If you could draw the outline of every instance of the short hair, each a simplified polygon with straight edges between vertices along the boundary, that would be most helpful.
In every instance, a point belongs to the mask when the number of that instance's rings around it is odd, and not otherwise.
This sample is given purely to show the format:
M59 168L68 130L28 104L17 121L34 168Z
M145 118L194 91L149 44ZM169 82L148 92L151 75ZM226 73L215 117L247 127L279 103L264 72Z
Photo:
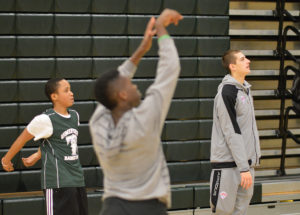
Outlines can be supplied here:
M60 80L61 81L65 79L62 78L55 78L48 80L48 81L45 86L45 93L49 100L52 102L51 95L52 94L57 92L57 89L59 85Z
M95 85L94 91L96 100L106 107L106 108L110 110L114 109L117 105L117 101L112 98L112 88L111 83L116 80L120 77L120 74L118 70L112 70L104 73L96 80Z
M242 52L239 50L229 50L225 52L222 57L222 64L225 69L229 72L230 75L231 73L229 66L231 64L235 64L236 62L236 58L235 54Z

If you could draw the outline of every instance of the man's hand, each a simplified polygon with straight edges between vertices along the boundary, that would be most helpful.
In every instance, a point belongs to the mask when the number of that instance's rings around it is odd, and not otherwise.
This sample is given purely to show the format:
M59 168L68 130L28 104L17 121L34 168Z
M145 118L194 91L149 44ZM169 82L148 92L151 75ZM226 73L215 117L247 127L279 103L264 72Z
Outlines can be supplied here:
M156 21L154 17L151 17L151 18L148 23L146 29L144 33L144 37L140 45L140 47L145 53L148 52L152 45L152 39L153 37L156 33L156 29L154 29L154 26Z
M246 172L242 172L240 173L241 179L241 185L244 189L248 190L246 189L250 188L253 182L251 173L250 172L250 171Z
M165 27L169 26L172 22L174 25L178 25L178 22L183 19L183 16L178 12L174 10L170 9L165 9L160 15L157 20L156 23L156 25L163 25Z
M5 159L7 158L3 157L1 160L1 162L2 166L5 171L10 172L14 170L12 162Z
M181 14L174 10L170 9L165 9L160 15L157 19L156 24L155 22L155 27L157 31L157 36L159 37L163 35L168 34L167 30L164 28L170 25L172 23L176 25L177 25L179 21L183 19L183 17Z
M136 65L138 65L139 62L146 52L148 52L152 45L152 39L155 34L156 34L156 30L154 28L156 21L154 17L151 17L151 18L148 23L146 29L144 33L144 36L142 41L137 49L130 58L132 62Z

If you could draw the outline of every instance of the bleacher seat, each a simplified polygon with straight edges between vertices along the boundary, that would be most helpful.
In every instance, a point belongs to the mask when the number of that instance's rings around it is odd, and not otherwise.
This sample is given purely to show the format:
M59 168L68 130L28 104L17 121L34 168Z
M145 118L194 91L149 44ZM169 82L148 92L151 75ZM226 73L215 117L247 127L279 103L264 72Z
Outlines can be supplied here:
M49 100L49 102L37 103L19 103L18 112L18 124L26 124L26 125L36 116L43 113L45 110L52 107L52 105ZM40 92L44 94L44 90L44 86L40 86L43 87L43 88L39 89ZM46 96L45 97L46 99Z
M123 14L127 12L126 10L127 8L127 0L92 0L92 12L95 13L112 13Z
M196 161L192 162L176 162L168 163L168 165L171 181L172 184L177 183L190 183L204 181L208 181L210 177L211 167L210 162L208 161Z
M228 35L229 27L229 18L230 17L226 16L210 17L212 16L208 17L197 17L196 28L196 35L205 35L216 36L216 35L220 36L224 36Z
M41 170L28 170L26 171L21 171L20 180L18 190L27 192L30 191L37 191L41 190ZM14 190L13 192L15 192ZM21 165L21 162L20 163Z
M75 37L69 36L58 36L55 38L56 48L55 52L56 56L65 57L70 57L74 56L79 57L86 57L91 56L92 44L92 38L89 36L79 36Z
M229 0L197 0L196 9L196 13L200 15L228 15L229 11ZM215 6L218 5L217 7Z
M89 15L83 14L77 15L71 14L73 15L67 14L55 14L55 22L54 20L55 25L54 32L58 35L74 35L78 34L81 35L85 35L90 34L91 24L91 16Z
M220 56L220 53L223 53L229 49L230 47L229 37L203 37L197 39L197 50L196 54L199 56Z
M59 77L67 79L72 78L81 78L85 79L88 78L92 78L92 74L93 64L92 58L56 58L56 77ZM75 101L76 99L76 94L75 96Z
M143 1L137 0L128 0L128 13L141 14L158 14L161 10L162 0Z
M0 3L0 11L3 12L1 11L5 12L9 12L14 11L15 7L15 1L11 1L1 0Z
M92 145L85 145L83 146L79 146L78 148L79 152L79 156L80 160L82 166L98 166L99 164L95 153Z
M10 147L13 142L17 137L19 133L19 128L16 126L1 126L0 129L1 140L0 143L1 148L6 148Z
M103 185L103 176L101 168L97 167L87 167L83 168L84 172L85 180L86 187L93 187L95 188L104 186Z
M127 33L127 16L125 15L92 15L91 34L96 35L123 35Z
M221 61L222 63L221 58L217 57L210 57L206 58L200 57L199 59L198 57L198 62L197 71L199 76L207 77L218 76L222 77L226 75L227 73L223 67Z
M125 58L93 58L93 69L92 78L96 79L97 78L103 73L107 71L109 71L115 69L124 62ZM142 64L142 60L141 62L140 66Z
M16 74L16 59L14 58L3 58L1 59L0 60L0 80L3 79L7 80L14 79L15 79L17 75Z
M16 37L14 36L0 36L0 57L11 57L16 55Z
M78 145L89 144L91 144L91 140L88 124L82 123L81 123L79 127Z
M128 43L129 51L129 55L133 54L136 49L141 42L142 38L143 37L130 37L129 40L129 45ZM157 40L155 37L153 40L151 49L144 55L148 57L151 56L157 56L158 45L157 44Z
M18 101L48 101L48 99L45 94L44 91L44 87L46 83L46 81L19 81L18 92Z
M175 38L175 42L178 52L179 55L182 56L187 56L192 57L190 56L195 56L195 55L197 51L197 41L196 37L178 37L180 38Z
M15 30L16 34L23 34L21 35L28 34L33 35L33 34L37 35L41 34L45 35L46 34L53 34L53 15L51 14L17 14L16 17L16 23Z
M0 102L12 102L17 100L18 88L18 82L16 81L1 81L0 88L0 92L3 92L0 95Z
M172 101L170 109L168 113L167 118L169 120L173 120L177 119L182 120L205 119L209 119L212 118L213 110L213 99L211 98L208 98L204 99L175 99Z
M129 35L143 35L145 30L145 27L149 20L150 20L151 16L137 15L128 15L128 21L127 30Z
M210 154L210 140L192 140L190 141L177 141L165 142L163 143L165 156L167 161L169 162L180 161L186 161L205 160L209 160Z
M199 95L199 81L194 79L184 79L178 81L174 96L176 98L189 98L198 97Z
M67 13L65 12L74 13L86 13L91 11L91 4L92 0L54 0L55 2L55 12L60 13Z
M73 106L71 108L76 110L79 114L80 118L80 122L88 122L91 116L94 111L95 107L95 102L93 101L90 101L86 102L75 102ZM76 100L76 97L75 98Z
M178 0L163 0L163 7L161 8L168 8L173 9L178 11L182 14L187 14L187 15L191 14L195 14L196 5L196 1L198 0L184 0L186 1Z
M55 77L55 58L17 58L16 61L17 61L16 65L18 65L17 68L17 75L18 79L49 79Z
M72 93L73 91L74 95L76 101L85 100L92 100L94 99L94 95L93 91L94 81L92 80L69 80L69 82L72 88Z
M93 56L100 56L107 57L112 56L117 57L124 56L128 56L128 38L126 37L108 37L94 36L93 39Z
M170 209L184 209L193 208L194 206L193 192L194 192L192 187L179 187L177 188L173 188L172 191L172 208Z
M200 110L199 106L200 101L198 100L193 99L187 100L186 99L178 100L177 99L172 101L167 117L167 119L180 119L184 120L199 119L200 115L199 114Z
M220 83L222 78L208 78L206 79L200 79L199 82L199 97L209 97L213 98L216 94L217 92L217 88ZM208 91L207 93L207 89L210 89L209 93Z
M44 215L46 214L44 198L42 197L25 197L23 198L17 198L7 199L3 200L3 215L9 215L14 214L16 215L21 214L26 215L35 214Z
M0 14L0 34L15 34L15 14L11 13L3 13L5 14Z
M12 172L0 172L1 181L0 188L1 186L0 192L3 193L8 193L15 192L19 190L19 183L21 175L20 171L14 171Z
M211 135L212 120L186 120L184 121L169 121L165 122L165 126L162 135L162 139L167 141L168 140L188 140L203 139L207 139L211 138L210 133Z
M17 50L17 56L20 57L39 57L43 56L44 57L49 56L53 56L54 54L54 45L55 41L53 36L39 36L41 37L33 36L20 36L18 37L17 38L17 45L18 43Z
M27 1L19 0L15 0L16 7L16 11L21 12L53 12L54 10L54 0L42 0L44 1L36 0L25 0Z
M168 32L172 35L176 35L187 36L195 35L196 23L196 18L194 17L187 17L182 20L182 22L181 20L177 26L174 25L170 25L168 28Z
M194 207L201 207L199 208L209 207L210 196L210 192L209 185L202 185L198 186L195 186L194 197Z
M138 66L137 71L134 77L139 78L152 78L156 74L157 62L157 58L146 58L141 60Z
M8 103L10 104L5 103L1 103L0 106L0 110L1 116L0 121L0 125L4 125L15 124L18 122L18 104L16 103Z

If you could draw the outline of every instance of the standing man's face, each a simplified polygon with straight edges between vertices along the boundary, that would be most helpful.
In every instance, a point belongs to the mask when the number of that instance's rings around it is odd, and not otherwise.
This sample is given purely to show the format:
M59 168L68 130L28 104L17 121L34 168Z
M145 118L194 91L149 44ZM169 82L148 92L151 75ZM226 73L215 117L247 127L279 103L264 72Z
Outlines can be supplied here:
M235 64L231 64L231 71L234 72L241 74L246 76L246 75L250 73L250 60L246 58L246 57L243 53L239 52L240 53L235 54L236 60Z

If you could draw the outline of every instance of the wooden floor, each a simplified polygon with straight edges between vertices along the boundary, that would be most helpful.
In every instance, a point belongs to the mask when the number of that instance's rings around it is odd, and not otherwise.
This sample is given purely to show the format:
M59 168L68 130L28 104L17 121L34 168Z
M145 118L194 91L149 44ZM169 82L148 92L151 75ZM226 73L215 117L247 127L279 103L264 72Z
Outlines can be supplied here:
M264 204L255 205L251 205L249 206L247 215L300 215L300 201L295 201L293 202L280 202ZM209 209L199 209L199 208L195 210L173 211L169 211L169 215L211 215L211 210Z

